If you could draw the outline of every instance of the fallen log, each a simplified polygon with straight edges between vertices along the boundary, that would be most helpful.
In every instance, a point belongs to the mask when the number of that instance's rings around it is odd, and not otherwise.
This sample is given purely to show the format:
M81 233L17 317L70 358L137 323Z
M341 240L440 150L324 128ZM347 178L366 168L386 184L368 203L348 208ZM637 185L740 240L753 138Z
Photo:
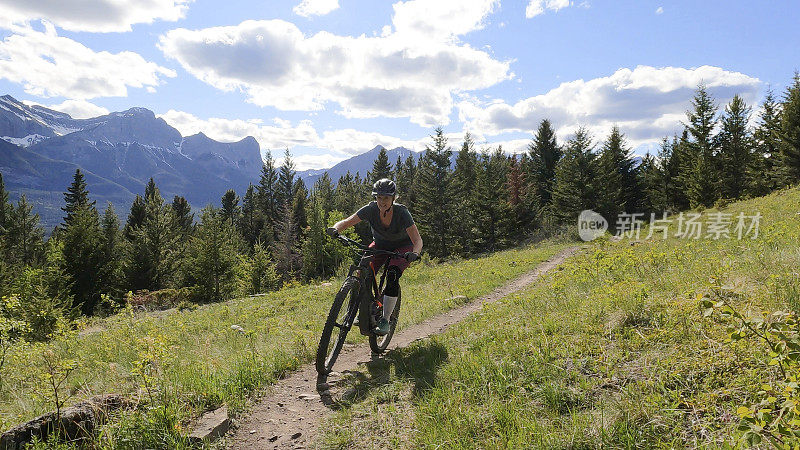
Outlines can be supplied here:
M0 436L0 450L17 450L22 449L36 437L42 440L47 439L51 433L58 431L63 439L70 441L84 439L89 436L96 427L106 421L110 412L131 406L132 402L121 395L113 394L105 394L97 396L64 409L58 418L57 412L49 412L26 423L14 427Z

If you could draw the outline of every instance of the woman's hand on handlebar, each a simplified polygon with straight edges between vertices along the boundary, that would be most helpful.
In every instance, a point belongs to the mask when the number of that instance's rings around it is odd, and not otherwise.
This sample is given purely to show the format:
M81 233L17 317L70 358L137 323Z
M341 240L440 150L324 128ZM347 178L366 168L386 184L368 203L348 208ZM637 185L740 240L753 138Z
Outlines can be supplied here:
M328 229L327 227L326 233L330 236L334 238L338 238L340 235L339 231L334 227L329 227Z
M413 262L419 259L419 255L417 253L411 252L407 252L404 254L404 258L410 263L411 262Z

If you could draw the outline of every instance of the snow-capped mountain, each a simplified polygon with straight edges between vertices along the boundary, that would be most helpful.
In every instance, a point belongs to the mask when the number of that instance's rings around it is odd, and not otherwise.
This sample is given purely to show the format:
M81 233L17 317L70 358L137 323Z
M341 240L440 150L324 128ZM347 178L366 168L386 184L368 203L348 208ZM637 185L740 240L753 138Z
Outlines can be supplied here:
M92 197L103 207L107 201L112 201L121 217L125 218L130 203L136 194L142 194L150 177L154 178L167 202L175 195L183 195L195 208L217 202L228 188L242 193L250 182L256 183L262 163L260 146L252 136L233 143L218 142L201 133L185 137L151 111L143 108L134 108L89 119L74 119L67 114L38 106L30 106L4 95L0 101L0 172L13 198L23 194L34 204L48 229L60 222L63 195L76 168L86 172L88 188Z

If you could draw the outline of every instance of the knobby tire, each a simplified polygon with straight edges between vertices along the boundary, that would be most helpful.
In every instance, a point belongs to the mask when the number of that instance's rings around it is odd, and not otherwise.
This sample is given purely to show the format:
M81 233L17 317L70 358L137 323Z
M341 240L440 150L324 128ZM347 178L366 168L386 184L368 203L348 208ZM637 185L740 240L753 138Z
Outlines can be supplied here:
M358 310L358 295L359 283L356 278L351 277L346 279L336 296L330 310L321 335L316 357L316 369L319 374L324 375L330 373L342 348L349 330L352 325ZM336 340L331 348L329 349L334 330L338 328L339 333L335 336ZM347 299L346 310L341 310Z

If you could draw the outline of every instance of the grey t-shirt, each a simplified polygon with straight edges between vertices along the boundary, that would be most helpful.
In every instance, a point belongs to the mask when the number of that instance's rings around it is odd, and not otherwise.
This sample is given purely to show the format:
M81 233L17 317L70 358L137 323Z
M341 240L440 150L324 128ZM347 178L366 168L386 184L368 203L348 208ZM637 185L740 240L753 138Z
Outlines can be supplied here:
M394 249L405 246L412 245L412 242L408 235L406 229L414 224L414 220L405 205L393 203L393 216L389 227L384 227L380 220L380 211L376 201L372 201L357 211L357 215L362 221L366 221L370 224L374 240L378 248L389 249Z

